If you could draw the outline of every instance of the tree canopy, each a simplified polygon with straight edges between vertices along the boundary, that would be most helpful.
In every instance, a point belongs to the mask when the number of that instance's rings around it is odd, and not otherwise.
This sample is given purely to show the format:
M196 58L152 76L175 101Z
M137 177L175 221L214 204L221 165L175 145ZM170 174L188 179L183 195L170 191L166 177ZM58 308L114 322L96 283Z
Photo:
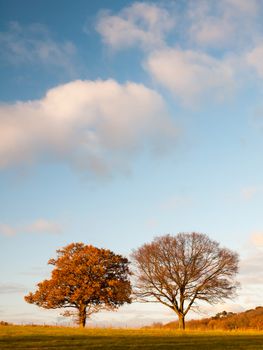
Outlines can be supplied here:
M86 323L86 318L102 309L114 310L125 303L130 303L131 286L129 279L130 272L127 258L114 254L111 250L97 248L91 245L85 245L82 243L73 243L57 250L57 259L50 259L47 263L54 266L51 278L38 283L36 291L25 296L26 301L44 308L49 309L63 308L76 309L79 325L84 327ZM71 312L66 312L65 315L71 314Z
M134 292L138 299L142 301L160 302L174 311L177 315L179 319L179 327L185 329L185 317L197 300L202 300L212 304L220 301L226 298L231 298L235 293L238 284L233 280L238 270L238 255L234 252L228 249L220 247L218 242L211 240L207 235L199 233L180 233L174 236L168 235L155 238L153 242L145 244L133 252L132 257L136 267L135 273L136 279L136 283Z

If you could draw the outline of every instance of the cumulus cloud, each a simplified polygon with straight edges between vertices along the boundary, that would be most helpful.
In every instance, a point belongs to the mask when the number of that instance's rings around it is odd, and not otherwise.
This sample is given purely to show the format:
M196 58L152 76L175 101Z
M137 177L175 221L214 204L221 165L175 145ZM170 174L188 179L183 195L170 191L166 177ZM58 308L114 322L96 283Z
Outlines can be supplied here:
M81 80L58 86L48 91L43 99L39 100L0 105L0 168L7 168L19 164L31 164L35 162L52 158L93 174L105 176L119 170L125 170L128 166L133 155L144 149L149 150L154 153L163 152L172 145L177 137L177 131L172 120L167 114L162 96L140 84L128 83L121 85L112 80L102 81L79 81Z
M263 8L259 0L227 0L217 1L202 0L198 1L190 0L183 8L177 3L167 3L157 4L136 2L115 14L103 11L98 18L96 28L105 44L115 49L123 49L136 46L145 51L144 67L156 81L166 88L185 105L202 101L203 96L206 100L221 101L232 96L237 87L243 87L248 78L253 76L249 74L254 70L259 77L263 79L263 51L262 46L263 28L260 24L263 13Z
M231 61L227 59L221 60L208 55L204 53L188 50L174 49L170 48L153 52L148 58L145 64L146 69L152 76L152 77L170 91L174 96L179 98L186 104L192 102L209 93L213 93L219 101L232 93L236 86L234 77L235 73Z
M58 234L62 233L62 226L58 223L53 221L47 220L41 218L36 220L35 221L25 225L18 225L14 226L2 223L0 223L0 234L4 235L5 236L14 236L20 233L28 233L47 234L45 233L52 234Z
M185 20L189 21L189 27L188 36L191 41L202 47L209 48L223 48L232 50L235 48L248 47L252 41L256 41L259 35L256 23L256 18L260 19L260 5L258 0L253 0L249 1L243 0L222 0L218 2L215 2L207 0L195 1L190 2ZM242 31L239 29L242 25Z
M115 49L126 48L135 46L139 46L145 49L147 49L158 46L163 45L166 34L173 28L175 24L173 18L170 14L167 9L161 7L154 4L141 3L136 2L120 11L116 16L108 12L102 12L99 17L97 22L96 29L101 35L104 43Z
M195 41L197 41L199 45L205 46L206 45L220 47L225 45L226 40L230 42L231 40L231 36L233 36L234 29L233 27L233 23L226 20L225 18L221 19L209 17L203 21L193 24L191 30L191 35Z
M53 39L51 34L45 26L37 23L27 26L23 26L17 22L10 22L7 31L0 32L0 42L1 50L0 59L15 65L24 64L43 64L49 66L61 67L70 74L74 74L75 70L74 60L76 51L74 44L70 41L66 41L61 43Z
M168 2L160 4L137 2L123 9L115 14L106 11L102 12L98 18L96 29L101 35L104 43L116 49L126 48L133 46L139 46L145 49L156 49L159 45L168 45L167 34L172 33L171 37L174 45L178 39L184 43L184 47L188 47L193 44L200 48L207 49L226 49L228 50L249 48L259 40L262 36L262 29L258 24L262 17L263 11L260 0L223 0L219 1L201 0L197 1L191 0L182 8L178 3Z

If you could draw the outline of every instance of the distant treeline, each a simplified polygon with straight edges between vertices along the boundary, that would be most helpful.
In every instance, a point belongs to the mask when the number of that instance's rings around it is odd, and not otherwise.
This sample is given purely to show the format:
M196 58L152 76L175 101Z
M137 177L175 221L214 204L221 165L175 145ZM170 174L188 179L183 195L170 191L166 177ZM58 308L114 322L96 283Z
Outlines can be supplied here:
M259 306L254 309L251 309L244 312L238 313L228 312L224 311L220 313L218 313L213 317L209 318L205 318L197 320L191 320L186 322L186 329L195 330L233 330L248 329L263 330L263 307ZM170 328L175 329L179 326L177 321L166 324L159 323L155 323L150 327L163 328Z

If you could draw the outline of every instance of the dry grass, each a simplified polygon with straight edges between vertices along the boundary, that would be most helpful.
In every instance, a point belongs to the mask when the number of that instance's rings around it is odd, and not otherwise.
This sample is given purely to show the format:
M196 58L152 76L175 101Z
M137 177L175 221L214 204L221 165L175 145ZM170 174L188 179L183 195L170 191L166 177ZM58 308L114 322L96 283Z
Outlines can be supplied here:
M86 349L155 349L183 349L191 350L195 349L206 350L244 349L255 350L263 349L263 332L251 331L209 331L205 332L191 331L180 332L175 330L151 329L85 329L58 327L24 326L0 326L0 350L13 349L28 349L32 350L45 349L65 349L69 350Z

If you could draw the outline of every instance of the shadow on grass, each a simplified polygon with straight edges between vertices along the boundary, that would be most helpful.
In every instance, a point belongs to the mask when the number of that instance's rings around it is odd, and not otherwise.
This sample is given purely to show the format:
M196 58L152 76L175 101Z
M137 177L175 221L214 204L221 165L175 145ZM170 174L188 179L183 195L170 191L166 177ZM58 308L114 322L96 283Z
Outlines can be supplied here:
M73 335L57 334L51 335L47 334L31 335L19 335L5 336L0 338L0 350L13 349L26 349L30 350L55 349L63 350L92 349L143 349L147 350L162 349L181 349L191 350L195 349L206 350L222 350L233 349L237 350L241 349L256 350L263 349L263 335L226 335L193 335L189 334L183 335L147 335L149 334L140 335L138 331L137 334L124 334L120 335L118 334L108 335Z

